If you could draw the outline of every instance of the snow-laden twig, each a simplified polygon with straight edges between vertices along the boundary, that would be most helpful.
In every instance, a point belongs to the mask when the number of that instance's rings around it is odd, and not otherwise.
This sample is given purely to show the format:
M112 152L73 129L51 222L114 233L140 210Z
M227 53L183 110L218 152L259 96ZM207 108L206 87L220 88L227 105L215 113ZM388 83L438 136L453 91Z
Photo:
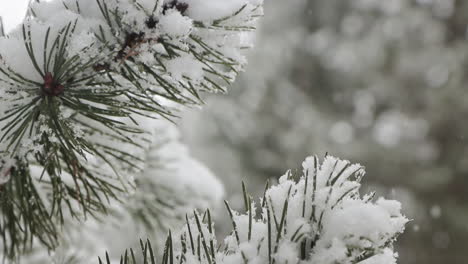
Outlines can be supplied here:
M133 180L145 166L144 158L154 139L154 119L173 119L181 106L202 104L201 93L224 91L246 64L242 51L253 43L249 33L255 28L256 21L262 14L262 0L203 1L193 0L70 0L58 1L31 1L27 17L21 26L6 36L0 36L0 169L2 182L0 227L6 254L12 256L33 242L31 237L35 237L51 249L56 245L55 233L68 213L77 218L85 217L107 212L108 200L121 199L121 194L135 187ZM36 194L38 184L48 184L47 194L31 196L27 202L15 195L29 190ZM58 222L50 226L49 221ZM34 208L26 205L37 204Z
M346 264L350 263L363 264L396 264L397 255L393 249L393 243L404 230L408 219L401 214L401 206L399 202L382 198L375 200L373 194L361 196L359 192L360 181L364 174L364 167L328 155L321 164L317 157L308 157L303 164L303 174L298 179L291 170L281 177L278 185L267 187L258 207L244 190L246 213L239 213L231 209L226 201L226 206L234 227L231 234L225 237L223 245L217 243L210 210L202 214L195 212L193 218L188 219L183 231L169 234L162 260L163 264L175 263L200 264L268 263L285 264L303 263L316 264ZM121 263L155 263L155 258L151 256L151 243L141 243L145 262L136 262L125 253Z

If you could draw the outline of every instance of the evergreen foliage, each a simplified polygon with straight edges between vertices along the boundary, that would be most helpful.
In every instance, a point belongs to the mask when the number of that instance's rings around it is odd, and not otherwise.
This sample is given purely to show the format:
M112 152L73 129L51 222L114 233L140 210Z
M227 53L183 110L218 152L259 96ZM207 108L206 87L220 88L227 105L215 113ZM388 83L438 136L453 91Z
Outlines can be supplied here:
M364 174L363 167L327 155L322 163L315 157L308 157L303 164L303 174L298 179L292 171L287 172L276 186L267 186L258 209L243 185L245 213L239 213L232 210L226 201L226 207L231 219L233 228L231 233L224 240L224 244L218 245L215 234L214 226L210 211L203 213L194 212L193 218L187 218L185 229L174 234L169 233L160 264L177 263L230 263L290 263L333 264L337 263L384 264L396 263L397 254L393 252L393 243L402 231L408 220L400 213L401 205L397 202L380 198L373 202L374 194L361 196L359 192L360 182ZM122 257L120 263L156 263L156 259L150 242L141 242L142 258L138 260L132 250L125 252ZM105 263L100 258L99 263L111 264L108 255Z
M321 163L317 157L309 157L304 161L302 174L290 170L281 177L277 185L266 185L263 197L256 203L243 184L244 213L237 212L224 202L233 228L221 244L217 242L213 218L210 209L201 214L197 209L210 208L221 197L222 188L209 171L191 158L173 131L164 131L169 125L160 123L175 119L181 106L203 105L202 92L224 92L247 63L242 52L250 46L257 19L262 15L262 0L114 0L70 0L43 2L37 0L30 5L27 17L19 28L6 36L0 23L0 233L4 258L22 263L21 255L52 252L61 245L64 255L46 262L68 263L87 263L96 248L91 242L84 258L75 250L77 234L87 236L93 232L88 241L100 235L97 229L104 229L118 222L124 225L130 221L136 226L135 237L141 236L140 229L160 232L170 229L162 253L152 249L161 242L140 241L140 254L129 248L120 258L120 264L155 264L158 257L163 264L231 264L246 263L291 264L295 263L324 264L348 263L357 264L395 264L398 256L394 251L393 244L404 229L408 219L401 214L401 205L396 200L374 199L374 193L362 196L359 191L364 171L362 166L327 155ZM98 263L112 264L116 261L107 253ZM199 185L186 176L198 177ZM186 224L175 230L183 220ZM193 217L186 216L193 209Z
M68 217L80 219L107 212L109 201L122 199L122 194L136 188L133 179L145 167L145 156L154 138L154 119L173 119L181 105L196 105L202 103L200 93L225 91L225 86L232 82L245 63L242 50L250 46L248 32L254 30L256 19L262 15L261 1L235 1L226 4L220 9L215 5L200 6L197 2L130 0L68 0L47 2L36 1L30 5L27 18L18 30L0 38L0 175L2 179L0 228L6 255L12 259L37 240L52 250L57 244L57 231Z

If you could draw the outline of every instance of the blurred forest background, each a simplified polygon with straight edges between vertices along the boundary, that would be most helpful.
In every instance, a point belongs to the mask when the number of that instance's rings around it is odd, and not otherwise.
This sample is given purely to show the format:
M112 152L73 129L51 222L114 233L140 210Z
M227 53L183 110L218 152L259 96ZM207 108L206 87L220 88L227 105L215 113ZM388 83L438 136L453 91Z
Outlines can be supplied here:
M299 168L304 157L311 154L323 155L327 152L367 166L366 187L379 190L377 194L402 201L405 213L413 220L399 241L400 263L445 263L458 264L467 263L468 255L468 121L468 43L467 38L468 0L266 0L266 13L256 47L250 55L250 66L228 95L209 96L204 110L187 112L181 123L186 142L190 145L194 156L206 163L224 182L231 201L240 193L239 179L245 180L251 192L261 195L266 179L279 177L289 168Z

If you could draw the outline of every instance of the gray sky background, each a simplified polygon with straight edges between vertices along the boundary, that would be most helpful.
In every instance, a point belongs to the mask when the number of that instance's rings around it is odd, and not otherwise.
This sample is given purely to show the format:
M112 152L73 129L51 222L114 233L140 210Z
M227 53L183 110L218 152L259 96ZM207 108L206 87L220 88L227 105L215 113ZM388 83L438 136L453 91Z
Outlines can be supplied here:
M7 32L9 31L22 21L26 12L26 8L29 1L30 0L0 0L0 16L4 18L3 19L5 25L5 29Z

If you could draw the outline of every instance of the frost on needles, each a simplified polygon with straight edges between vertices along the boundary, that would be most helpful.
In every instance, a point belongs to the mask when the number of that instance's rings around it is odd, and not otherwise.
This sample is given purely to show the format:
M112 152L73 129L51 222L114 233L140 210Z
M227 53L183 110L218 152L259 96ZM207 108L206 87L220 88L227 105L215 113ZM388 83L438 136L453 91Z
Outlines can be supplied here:
M255 29L256 20L262 15L262 0L69 0L48 2L34 1L29 8L29 15L18 28L6 36L0 37L0 176L1 188L0 221L2 244L6 255L13 256L25 246L37 240L51 249L56 246L58 225L68 217L79 218L107 211L107 201L121 198L121 194L134 188L133 179L138 176L145 164L145 156L155 137L154 118L172 119L181 106L202 104L200 92L223 92L247 63L241 52L252 45L251 31Z
M257 205L244 189L245 213L239 213L232 210L226 201L226 207L232 221L233 231L224 239L224 243L217 244L213 221L209 211L203 214L195 213L193 218L187 220L185 227L179 233L169 234L163 254L161 263L208 264L274 264L396 264L397 254L393 248L393 244L404 229L408 219L401 214L401 203L383 198L374 199L374 193L362 196L359 191L364 173L364 167L328 155L322 163L315 157L309 157L303 163L303 174L298 178L290 171L280 178L278 185L267 187L261 201ZM139 263L156 263L151 243L141 243L144 261L138 262L126 251L120 263L134 264Z

